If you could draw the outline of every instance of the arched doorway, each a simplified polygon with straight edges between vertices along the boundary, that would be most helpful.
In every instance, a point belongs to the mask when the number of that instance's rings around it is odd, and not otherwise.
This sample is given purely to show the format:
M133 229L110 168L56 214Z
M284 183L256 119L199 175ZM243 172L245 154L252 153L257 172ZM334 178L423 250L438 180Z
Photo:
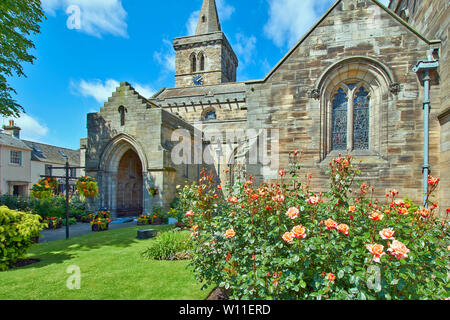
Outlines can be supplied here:
M142 200L143 190L143 176L142 163L137 153L134 150L130 149L125 152L119 162L117 173L116 205L117 210L117 214L119 217L128 216L136 216L143 213L143 204Z

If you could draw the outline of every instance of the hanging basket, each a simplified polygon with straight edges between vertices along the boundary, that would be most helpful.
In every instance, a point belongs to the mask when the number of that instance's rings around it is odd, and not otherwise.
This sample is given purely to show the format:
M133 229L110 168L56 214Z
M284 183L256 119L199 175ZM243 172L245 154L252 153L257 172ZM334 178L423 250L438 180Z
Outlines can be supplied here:
M95 197L98 193L99 190L97 181L93 178L86 176L79 178L76 183L76 186L79 193L82 197L87 198L91 198Z
M34 198L39 199L48 199L52 197L52 195L56 193L58 189L58 183L56 179L54 178L45 178L47 179L42 179L32 187L31 192L31 194Z

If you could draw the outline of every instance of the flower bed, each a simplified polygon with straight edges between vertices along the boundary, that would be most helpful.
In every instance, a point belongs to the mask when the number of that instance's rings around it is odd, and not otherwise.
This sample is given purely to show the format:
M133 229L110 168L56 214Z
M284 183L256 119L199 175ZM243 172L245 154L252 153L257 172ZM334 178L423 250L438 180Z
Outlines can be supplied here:
M47 228L45 229L59 229L62 227L63 223L63 219L58 217L49 217L44 219L44 224L47 224Z
M91 225L92 231L96 232L101 231L105 231L109 229L109 224L112 220L110 219L111 213L110 211L104 210L99 210L97 214L96 215L92 215Z
M442 299L447 297L447 272L449 236L447 222L438 219L437 205L430 200L440 180L431 177L428 196L429 209L420 208L407 199L401 199L395 189L390 190L382 200L376 197L374 188L363 182L356 182L360 172L351 157L341 157L331 160L328 173L330 179L329 191L325 193L312 192L311 183L312 176L308 174L300 178L299 154L295 152L290 155L289 170L281 171L278 183L255 186L252 178L245 176L235 184L222 187L230 195L225 199L216 196L222 188L215 185L215 179L204 172L199 182L184 188L179 197L186 213L186 219L192 230L193 258L191 265L198 280L230 290L232 299Z

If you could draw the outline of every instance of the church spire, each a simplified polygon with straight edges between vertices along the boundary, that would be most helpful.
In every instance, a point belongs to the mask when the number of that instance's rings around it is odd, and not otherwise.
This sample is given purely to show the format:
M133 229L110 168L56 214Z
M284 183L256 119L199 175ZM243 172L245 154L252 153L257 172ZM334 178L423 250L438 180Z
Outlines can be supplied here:
M211 33L221 31L221 28L219 19L215 0L203 0L203 4L201 10L199 20L197 26L195 35L199 35Z

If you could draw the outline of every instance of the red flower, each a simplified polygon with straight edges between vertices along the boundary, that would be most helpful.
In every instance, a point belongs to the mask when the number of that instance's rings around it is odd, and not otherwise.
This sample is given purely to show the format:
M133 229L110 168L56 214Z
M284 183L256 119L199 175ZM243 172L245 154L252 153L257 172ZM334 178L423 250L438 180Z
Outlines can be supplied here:
M327 279L331 282L334 282L336 280L336 276L334 274L330 273L327 275Z

